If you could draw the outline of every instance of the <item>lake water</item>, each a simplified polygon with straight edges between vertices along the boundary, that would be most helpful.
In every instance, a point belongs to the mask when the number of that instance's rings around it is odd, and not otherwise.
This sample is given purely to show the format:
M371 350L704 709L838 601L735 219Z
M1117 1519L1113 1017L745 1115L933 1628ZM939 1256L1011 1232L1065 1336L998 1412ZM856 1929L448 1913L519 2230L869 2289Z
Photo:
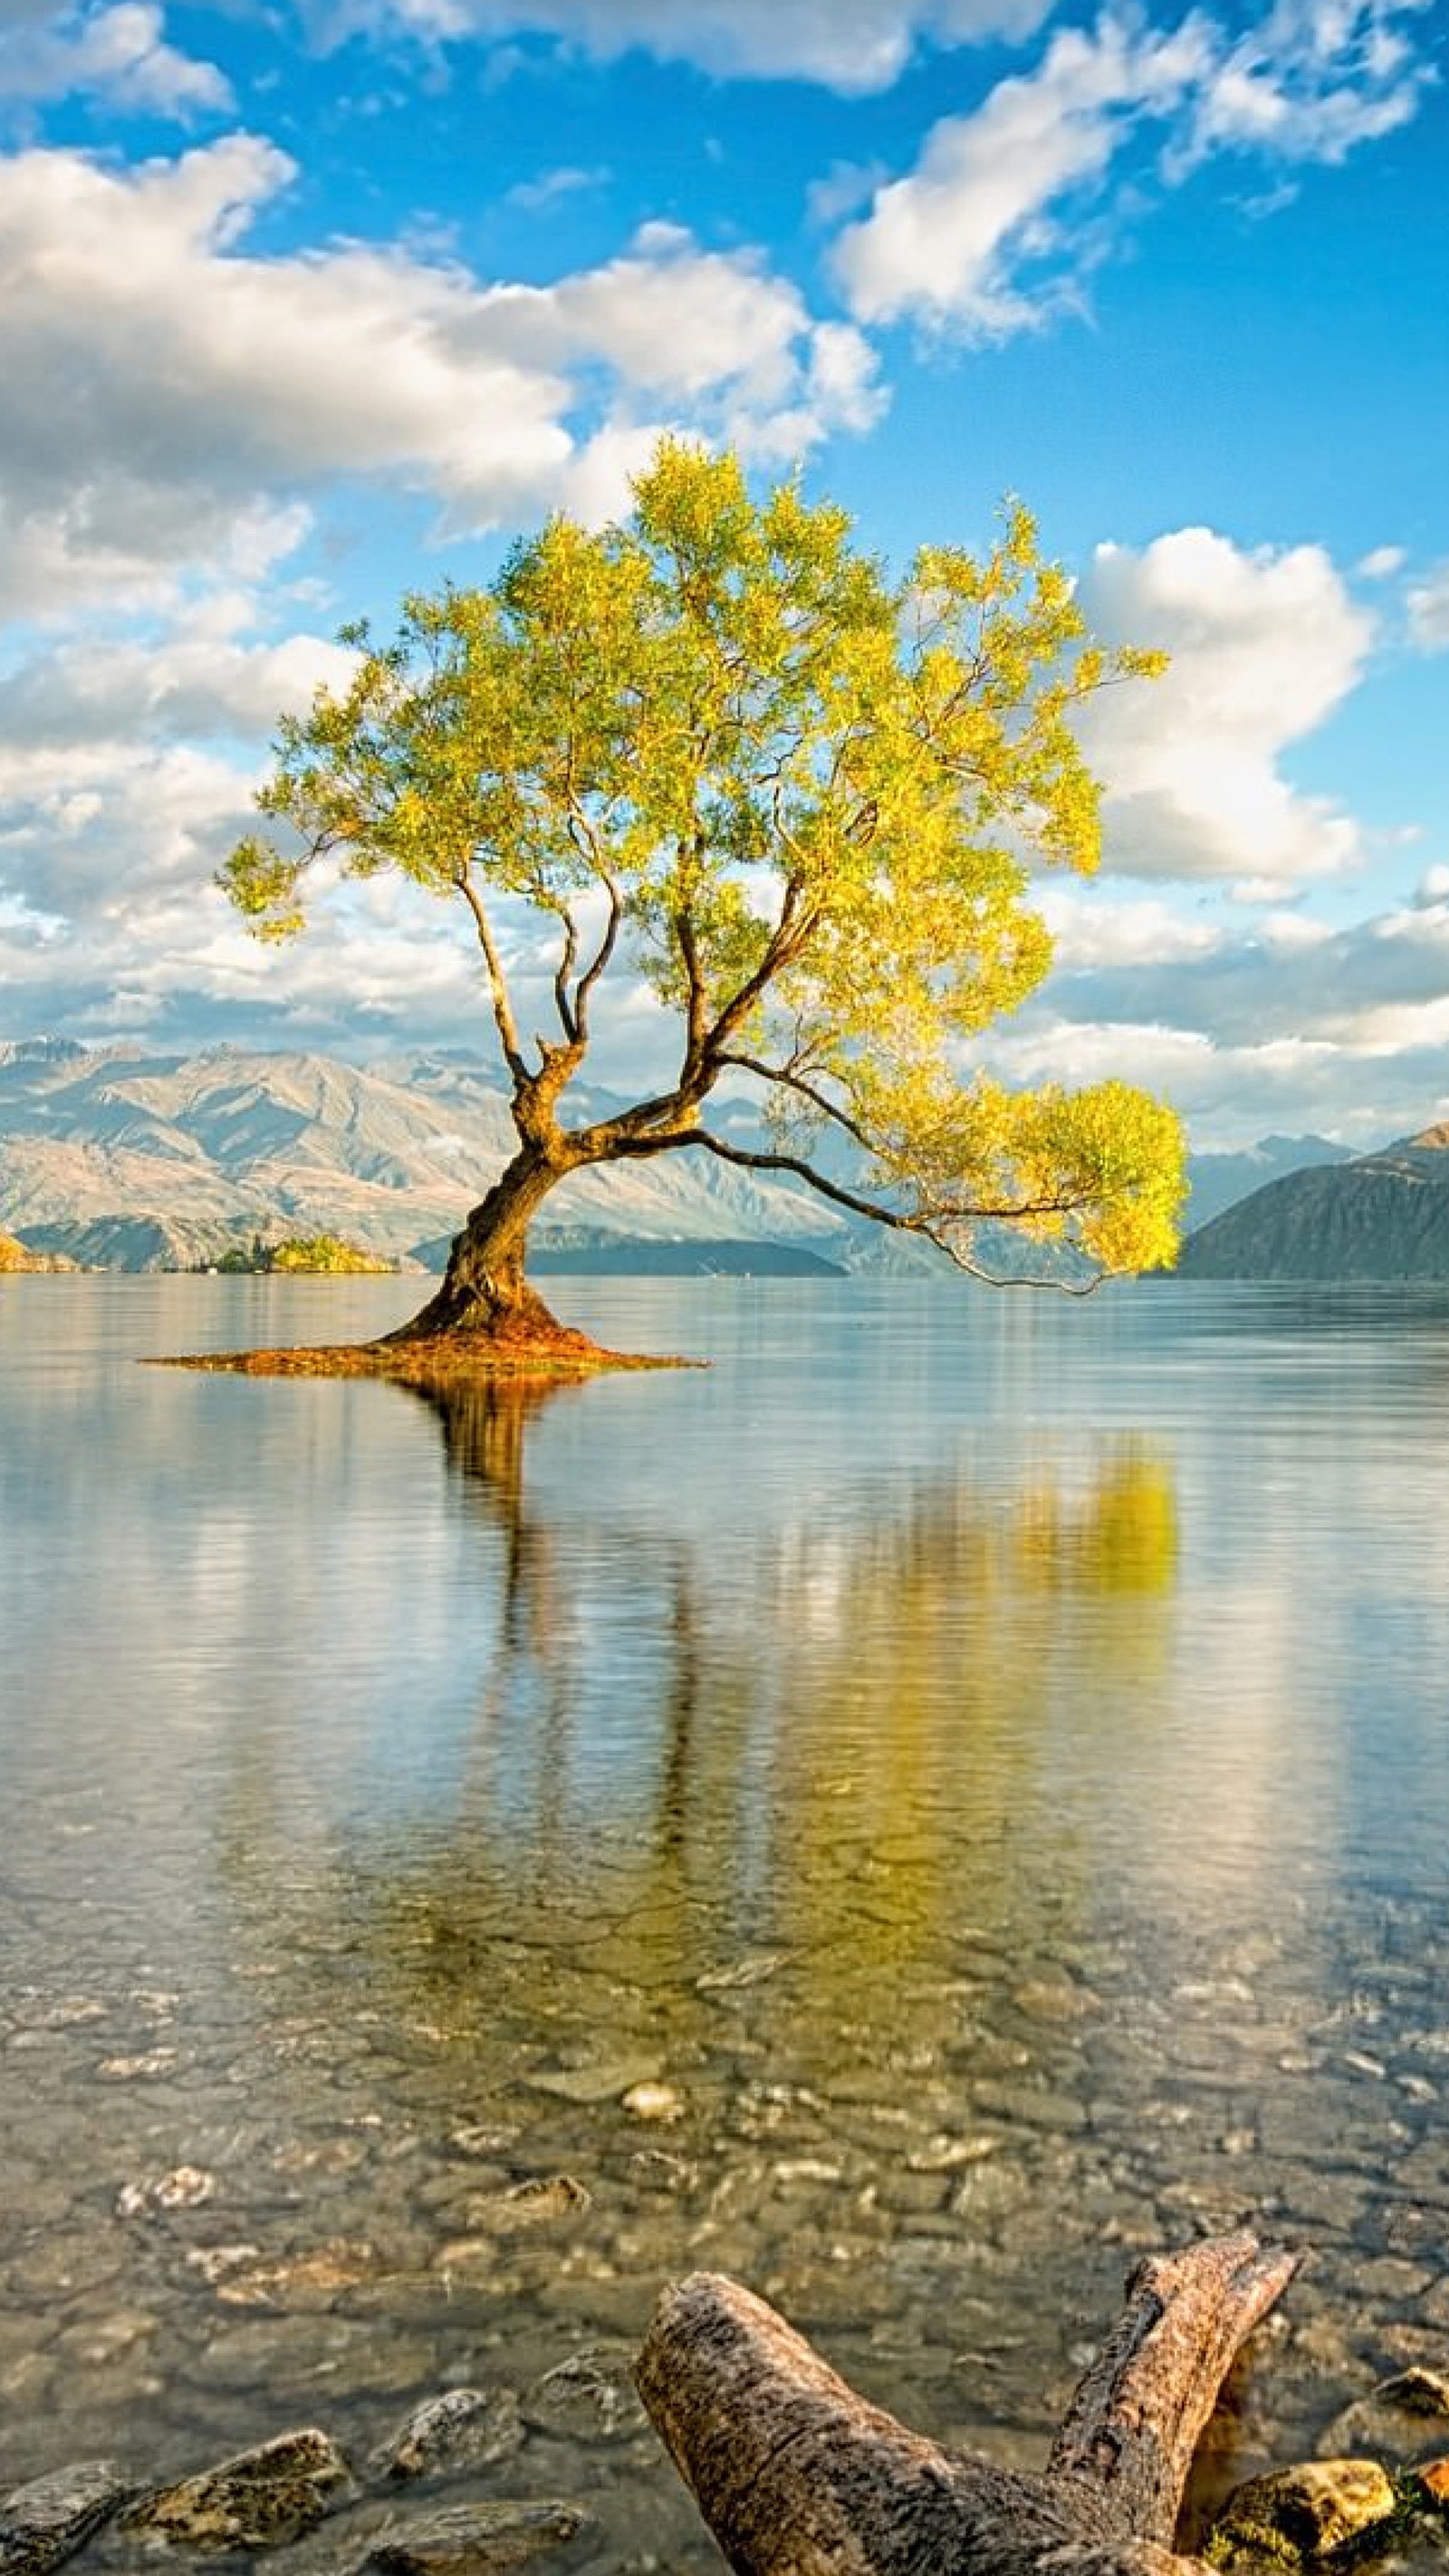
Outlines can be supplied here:
M552 1282L557 1308L621 1345L707 1356L711 1368L440 1404L377 1382L259 1381L140 1368L142 1355L380 1331L416 1303L416 1283L34 1278L0 1282L0 2127L0 2487L99 2452L179 2472L296 2422L322 2422L360 2456L421 2398L461 2380L516 2392L521 2408L492 2493L574 2497L596 2518L568 2566L703 2568L717 2562L619 2375L662 2281L703 2264L773 2298L863 2390L925 2430L1032 2465L1136 2255L1242 2220L1311 2250L1213 2434L1203 2493L1317 2442L1338 2409L1406 2360L1449 2362L1449 1296L1149 1285L1081 1303L920 1283Z

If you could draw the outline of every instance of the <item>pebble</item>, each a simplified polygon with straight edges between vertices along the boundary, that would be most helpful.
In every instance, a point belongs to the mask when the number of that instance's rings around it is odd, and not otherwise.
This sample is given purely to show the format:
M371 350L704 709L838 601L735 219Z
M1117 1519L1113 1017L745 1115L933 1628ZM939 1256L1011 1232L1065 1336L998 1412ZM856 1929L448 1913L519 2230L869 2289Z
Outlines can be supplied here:
M1001 2135L983 2132L964 2136L936 2135L906 2158L907 2170L919 2174L936 2174L950 2172L982 2162L997 2151L1001 2143Z
M787 1962L786 1954L777 1952L763 1952L745 1958L729 1966L704 1973L695 1979L696 1990L703 1994L736 1992L750 1989L773 1978Z
M478 2205L486 2223L504 2232L550 2224L581 2213L591 2206L592 2196L585 2186L570 2175L562 2174L527 2179Z
M217 2298L225 2304L307 2310L328 2309L339 2293L367 2280L376 2269L376 2251L369 2241L337 2239L296 2257L241 2269L230 2268L217 2279Z
M663 2081L647 2080L633 2085L622 2095L622 2107L634 2117L648 2121L674 2122L684 2117L687 2106L684 2096L675 2086Z
M216 2189L216 2177L201 2167L182 2165L148 2181L131 2182L121 2187L115 2202L116 2214L125 2219L199 2207L212 2199Z

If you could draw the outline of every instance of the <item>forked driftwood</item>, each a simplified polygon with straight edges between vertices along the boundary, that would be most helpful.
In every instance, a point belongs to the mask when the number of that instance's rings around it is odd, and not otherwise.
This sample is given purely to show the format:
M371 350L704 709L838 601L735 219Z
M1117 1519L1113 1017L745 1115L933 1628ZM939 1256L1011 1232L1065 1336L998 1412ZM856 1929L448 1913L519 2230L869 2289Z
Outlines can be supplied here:
M1193 2453L1235 2354L1295 2274L1300 2257L1241 2235L1197 2243L1179 2255L1148 2257L1129 2278L1125 2310L1077 2388L1041 2478L1022 2477L974 2457L947 2454L856 2395L769 2305L725 2277L700 2272L662 2293L634 2372L643 2402L730 2564L743 2576L1182 2576L1202 2563L1174 2555L1171 2546Z

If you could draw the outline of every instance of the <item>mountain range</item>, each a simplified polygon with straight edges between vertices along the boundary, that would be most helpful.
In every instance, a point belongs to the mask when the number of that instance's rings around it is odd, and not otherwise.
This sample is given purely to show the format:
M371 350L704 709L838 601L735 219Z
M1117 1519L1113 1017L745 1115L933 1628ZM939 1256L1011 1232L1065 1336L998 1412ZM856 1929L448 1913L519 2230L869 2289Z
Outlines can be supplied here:
M0 1044L0 1227L32 1249L94 1266L133 1270L202 1267L254 1239L334 1233L410 1268L441 1269L452 1236L514 1146L507 1096L493 1068L468 1052L432 1049L358 1067L323 1054L250 1052L224 1046L186 1057L44 1037ZM1241 1152L1193 1156L1184 1273L1203 1276L1449 1275L1449 1199L1428 1178L1449 1180L1449 1129L1435 1131L1362 1159L1317 1136L1272 1136ZM543 1210L532 1239L535 1268L809 1272L935 1266L931 1249L838 1211L802 1185L732 1169L700 1154L573 1175ZM999 1231L978 1248L1001 1269L1049 1268L1051 1259ZM764 1141L751 1105L723 1103L715 1121L745 1145ZM1420 1251L1383 1272L1365 1266L1378 1242L1398 1244L1407 1227ZM601 1115L619 1105L608 1093L574 1089L577 1116ZM1432 1200L1445 1232L1437 1255L1427 1213ZM1291 1272L1260 1266L1288 1259L1311 1265ZM1351 1208L1365 1210L1359 1244Z
M331 1232L413 1268L442 1269L451 1238L516 1144L504 1089L489 1067L467 1055L434 1050L360 1068L317 1054L253 1054L227 1047L184 1058L45 1038L0 1045L0 1225L36 1251L65 1254L89 1266L137 1270L203 1266L252 1239ZM853 1269L891 1240L800 1186L735 1170L700 1154L571 1175L541 1215L532 1238L537 1267ZM580 1117L605 1114L617 1102L576 1086L570 1097ZM756 1122L741 1108L736 1122L757 1142ZM923 1258L921 1246L900 1245L907 1259Z

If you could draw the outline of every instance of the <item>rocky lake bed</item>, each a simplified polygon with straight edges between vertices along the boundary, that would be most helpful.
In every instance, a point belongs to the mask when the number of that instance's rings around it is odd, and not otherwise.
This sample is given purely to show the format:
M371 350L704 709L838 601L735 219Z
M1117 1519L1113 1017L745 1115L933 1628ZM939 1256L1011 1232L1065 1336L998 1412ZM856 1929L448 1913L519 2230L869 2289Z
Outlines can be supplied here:
M707 2570L718 2558L634 2393L629 2371L662 2285L702 2266L761 2292L865 2395L937 2440L1035 2470L1139 2256L1240 2227L1305 2250L1301 2272L1236 2367L1199 2459L1185 2529L1196 2540L1234 2489L1281 2464L1365 2458L1391 2473L1449 2451L1434 2421L1381 2393L1408 2372L1449 2379L1449 1775L1441 1756L1449 1597L1437 1576L1449 1311L1323 1314L1212 1289L1075 1316L991 1305L963 1340L946 1304L898 1302L787 1287L659 1291L635 1338L714 1354L711 1370L628 1375L530 1407L437 1407L395 1388L138 1369L138 1355L258 1339L258 1282L14 1280L0 1322L0 1614L7 1833L0 1861L0 2571L34 2576L34 2484L102 2465L120 2483L78 2566L236 2559L335 2576L415 2545L438 2576L537 2558L564 2576ZM344 2462L315 2527L232 2547L127 2527L135 2502L303 2432ZM1443 2566L1443 2521L1400 2492L1356 2548L1385 2566ZM380 2463L420 2408L473 2443L399 2480ZM386 1320L381 1287L340 1282L336 1329ZM294 1294L300 1338L317 1338L312 1292L265 1282L269 1326ZM624 1341L626 1314L590 1286L593 1322Z
M629 2367L661 2283L699 2265L736 2274L773 2299L857 2385L937 2437L1032 2467L1137 2254L1244 2222L1309 2250L1304 2272L1259 2334L1203 2449L1194 2507L1199 2525L1246 2476L1305 2457L1373 2458L1391 2469L1449 2453L1449 2029L1432 2015L1449 1963L1414 1914L1386 1906L1380 1928L1394 1966L1341 1977L1345 1999L1321 2014L1297 2009L1266 1939L1226 1939L1151 2000L1111 1944L1062 1943L1028 1961L966 1934L951 1979L889 1975L854 1996L879 2033L896 1998L886 2084L787 2065L779 2036L812 1976L809 1957L750 1952L693 1981L694 2026L666 2057L616 2035L648 2026L648 1992L619 1978L629 1925L540 1990L527 1960L494 1963L487 2078L474 2014L336 2010L238 1962L245 2026L221 2065L196 2048L182 1992L90 1989L14 1998L3 2018L5 2080L49 2101L44 2143L12 2174L0 2231L5 2576L40 2576L15 2490L88 2462L113 2461L128 2500L86 2549L105 2564L154 2551L267 2553L304 2576L357 2576L386 2550L392 2576L461 2576L553 2551L582 2568L712 2563L632 2388ZM225 2532L136 2520L135 2495L302 2426L325 2427L346 2467L304 2496L303 2525ZM1394 2529L1395 2565L1437 2562L1447 2547L1436 2511ZM288 2114L267 2108L286 2069Z

